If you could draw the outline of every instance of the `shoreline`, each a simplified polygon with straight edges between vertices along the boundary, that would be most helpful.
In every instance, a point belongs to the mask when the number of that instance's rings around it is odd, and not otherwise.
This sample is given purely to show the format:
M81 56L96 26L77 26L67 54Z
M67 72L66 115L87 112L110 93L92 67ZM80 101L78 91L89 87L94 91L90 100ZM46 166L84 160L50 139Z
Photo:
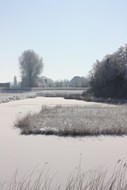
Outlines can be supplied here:
M0 104L5 103L12 101L20 100L30 98L35 98L36 97L36 93L30 92L32 93L0 93Z

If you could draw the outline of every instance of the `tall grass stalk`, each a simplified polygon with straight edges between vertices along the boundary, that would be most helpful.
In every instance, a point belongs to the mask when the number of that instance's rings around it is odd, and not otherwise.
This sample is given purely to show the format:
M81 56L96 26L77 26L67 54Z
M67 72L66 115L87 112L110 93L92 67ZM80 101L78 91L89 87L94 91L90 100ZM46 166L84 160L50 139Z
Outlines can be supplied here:
M41 171L39 171L35 169L28 175L21 177L18 176L18 172L16 171L14 176L13 177L10 182L8 182L0 183L0 190L126 190L127 188L127 164L122 161L118 161L118 162L116 166L112 172L113 173L109 175L108 171L106 171L102 168L101 167L98 169L94 170L90 170L87 172L83 172L81 168L79 167L74 169L74 170L68 178L66 183L65 185L57 183L55 174L51 176L50 170L46 165L43 167Z

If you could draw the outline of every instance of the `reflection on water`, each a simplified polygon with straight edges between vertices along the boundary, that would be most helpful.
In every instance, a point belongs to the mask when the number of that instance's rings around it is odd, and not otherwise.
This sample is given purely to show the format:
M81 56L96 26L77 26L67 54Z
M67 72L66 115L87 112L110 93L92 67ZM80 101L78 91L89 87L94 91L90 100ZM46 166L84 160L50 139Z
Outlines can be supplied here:
M119 159L127 160L127 151L126 147L127 143L127 137L95 137L73 138L65 138L53 136L40 136L42 135L34 136L24 136L20 135L18 130L13 127L15 119L28 112L29 111L40 111L42 103L43 104L49 105L64 104L62 105L69 104L69 105L74 104L87 106L87 103L81 101L71 100L65 100L62 98L43 98L39 97L41 98L22 100L8 103L0 104L0 179L9 179L14 173L17 168L20 174L25 174L31 171L35 167L43 168L42 167L46 161L53 172L57 172L59 179L65 179L69 174L79 163L81 158L82 169L86 170L94 168L101 165L106 168L115 165ZM92 103L88 104L92 106ZM98 105L102 106L101 104Z

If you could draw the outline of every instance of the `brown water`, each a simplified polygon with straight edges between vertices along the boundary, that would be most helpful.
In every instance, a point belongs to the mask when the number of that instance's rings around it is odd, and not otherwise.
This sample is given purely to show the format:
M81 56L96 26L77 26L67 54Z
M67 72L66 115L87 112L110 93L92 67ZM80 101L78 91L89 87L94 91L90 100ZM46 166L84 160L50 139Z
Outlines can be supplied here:
M16 118L23 115L29 111L36 112L40 110L42 105L50 105L50 106L59 104L60 105L73 105L73 104L82 106L93 105L93 103L88 103L80 101L72 100L65 100L62 98L41 98L29 99L0 104L0 180L10 179L13 175L17 168L20 174L21 175L26 174L36 167L37 168L42 168L47 161L48 166L51 170L51 174L57 172L56 175L57 180L64 181L70 173L79 163L81 158L81 165L83 170L86 170L99 167L100 165L106 168L113 167L117 162L120 159L127 161L127 151L126 147L127 143L127 137L97 137L71 138L67 137L67 138L52 136L40 136L42 135L34 136L24 136L19 134L19 130L13 128ZM99 104L99 106L107 106L109 105L103 104Z

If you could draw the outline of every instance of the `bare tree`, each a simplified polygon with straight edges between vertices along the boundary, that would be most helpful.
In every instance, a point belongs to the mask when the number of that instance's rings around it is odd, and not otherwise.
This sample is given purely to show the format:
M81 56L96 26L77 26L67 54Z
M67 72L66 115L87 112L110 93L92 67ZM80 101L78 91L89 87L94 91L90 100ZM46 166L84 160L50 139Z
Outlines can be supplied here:
M41 57L32 50L25 50L19 58L20 71L21 75L21 83L22 87L34 87L38 86L38 78L39 76L42 72L43 66L43 62L42 57Z

